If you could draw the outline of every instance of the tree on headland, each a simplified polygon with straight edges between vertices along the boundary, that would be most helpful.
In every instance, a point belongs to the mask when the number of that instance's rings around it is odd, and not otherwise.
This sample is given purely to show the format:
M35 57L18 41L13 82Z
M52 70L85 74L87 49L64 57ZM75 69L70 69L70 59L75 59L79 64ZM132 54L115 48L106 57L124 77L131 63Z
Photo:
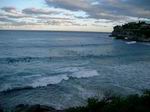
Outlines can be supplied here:
M137 22L132 22L125 24L121 26L118 26L118 25L114 27L114 31L112 32L111 36L116 38L117 39L123 39L130 40L141 41L150 42L150 24L147 23L143 21L138 21L140 22L135 23Z

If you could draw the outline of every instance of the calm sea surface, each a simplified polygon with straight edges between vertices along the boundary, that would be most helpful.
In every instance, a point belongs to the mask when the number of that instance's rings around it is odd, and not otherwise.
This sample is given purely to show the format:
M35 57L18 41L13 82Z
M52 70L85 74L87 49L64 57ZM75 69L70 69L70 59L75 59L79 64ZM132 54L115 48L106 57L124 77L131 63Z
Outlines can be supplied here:
M25 104L40 104L52 106L58 108L63 108L85 104L85 100L89 97L96 96L102 98L106 93L111 92L111 93L124 95L136 93L140 93L144 89L150 89L150 44L146 43L135 43L131 44L127 42L119 40L114 40L109 37L109 33L94 33L72 32L49 32L27 31L0 31L0 105L6 108L9 108L16 105L24 103Z

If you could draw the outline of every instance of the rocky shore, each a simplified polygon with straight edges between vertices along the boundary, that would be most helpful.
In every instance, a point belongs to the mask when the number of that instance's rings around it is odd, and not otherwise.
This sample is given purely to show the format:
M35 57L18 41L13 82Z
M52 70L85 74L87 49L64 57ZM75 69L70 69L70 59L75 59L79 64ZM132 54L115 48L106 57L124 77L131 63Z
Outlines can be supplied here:
M113 31L111 35L110 36L115 38L116 39L120 39L132 41L148 42L150 42L150 24L149 24L145 22L141 22L139 21L138 23L134 22L132 22L125 24L121 26L115 26Z
M43 105L38 105L40 104L34 105L29 105L22 104L18 105L11 110L4 111L1 107L0 110L0 112L65 112L62 110L56 110L55 108Z
M21 104L17 106L13 109L13 111L11 112L65 112L62 110L56 110L55 108L47 106L41 105L27 105Z
M134 95L130 95L125 97L117 96L107 96L102 99L103 100L94 99L96 98L91 98L87 100L87 105L83 106L74 107L62 110L57 110L54 108L48 106L40 105L29 105L21 104L17 106L11 110L7 111L3 111L3 110L0 106L0 112L150 112L150 91L148 90L147 90L141 95L136 94Z

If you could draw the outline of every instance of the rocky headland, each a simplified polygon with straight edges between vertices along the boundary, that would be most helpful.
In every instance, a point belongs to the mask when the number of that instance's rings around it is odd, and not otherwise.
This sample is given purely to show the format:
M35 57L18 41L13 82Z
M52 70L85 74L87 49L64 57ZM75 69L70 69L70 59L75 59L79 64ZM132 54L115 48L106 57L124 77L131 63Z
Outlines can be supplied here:
M111 35L110 36L115 38L116 39L120 39L132 41L148 42L150 42L150 25L149 23L138 21L140 22L135 23L137 22L132 22L125 24L121 26L115 26L113 31Z

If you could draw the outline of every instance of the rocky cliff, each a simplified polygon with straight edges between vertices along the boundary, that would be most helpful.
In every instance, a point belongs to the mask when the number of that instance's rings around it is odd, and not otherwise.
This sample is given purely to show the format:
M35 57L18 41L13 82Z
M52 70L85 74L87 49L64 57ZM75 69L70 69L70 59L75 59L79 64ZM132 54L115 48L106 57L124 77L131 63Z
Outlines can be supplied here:
M131 40L134 41L149 42L150 42L150 24L143 22L137 22L139 23L134 22L130 22L130 23L125 24L121 26L115 26L113 31L111 35L113 37L117 39Z

